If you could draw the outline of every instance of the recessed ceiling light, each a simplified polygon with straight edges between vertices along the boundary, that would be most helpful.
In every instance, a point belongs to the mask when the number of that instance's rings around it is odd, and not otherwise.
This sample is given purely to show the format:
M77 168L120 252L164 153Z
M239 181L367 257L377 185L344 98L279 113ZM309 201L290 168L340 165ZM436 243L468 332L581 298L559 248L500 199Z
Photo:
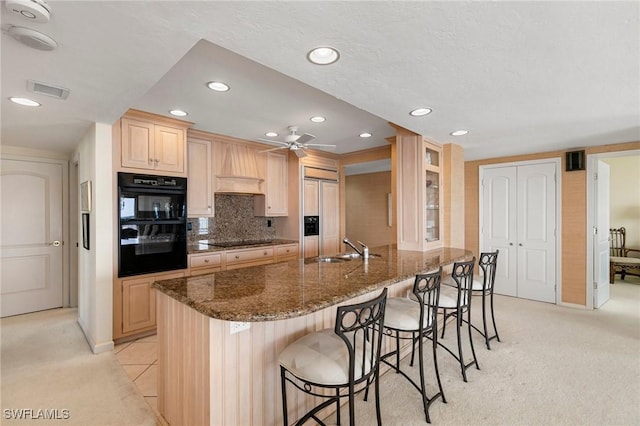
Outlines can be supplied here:
M410 115L413 116L423 116L431 113L433 109L429 108L419 108L410 112Z
M41 106L41 104L37 102L27 98L15 97L10 97L9 100L15 103L20 105L32 107L36 107Z
M265 136L270 137L277 137L278 135L278 133L274 132L269 132L265 133Z
M310 121L317 123L320 123L326 121L326 118L321 116L315 116L310 118Z
M307 56L308 60L315 64L322 65L326 65L331 64L335 62L339 59L339 52L335 48L327 46L320 46L315 48L308 52Z
M364 132L359 135L362 138L368 138L372 136L372 134L367 132Z
M188 115L188 113L182 110L176 109L172 109L174 110L170 110L169 113L175 116L183 117Z
M230 89L228 85L222 82L214 81L212 81L206 84L212 90L220 92L224 92L229 90Z
M469 133L467 130L456 130L458 131L451 132L450 135L455 136L460 136L465 135Z

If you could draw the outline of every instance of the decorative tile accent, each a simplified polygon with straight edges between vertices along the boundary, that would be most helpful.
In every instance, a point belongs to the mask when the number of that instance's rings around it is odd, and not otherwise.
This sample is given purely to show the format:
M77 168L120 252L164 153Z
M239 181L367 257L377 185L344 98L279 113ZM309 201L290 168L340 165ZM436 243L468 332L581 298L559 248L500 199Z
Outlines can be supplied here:
M192 223L192 230L187 232L188 243L194 243L198 240L211 240L222 243L227 242L269 240L276 238L275 221L271 218L254 216L253 195L243 195L215 194L215 218L189 218L188 221ZM266 223L271 220L271 227Z

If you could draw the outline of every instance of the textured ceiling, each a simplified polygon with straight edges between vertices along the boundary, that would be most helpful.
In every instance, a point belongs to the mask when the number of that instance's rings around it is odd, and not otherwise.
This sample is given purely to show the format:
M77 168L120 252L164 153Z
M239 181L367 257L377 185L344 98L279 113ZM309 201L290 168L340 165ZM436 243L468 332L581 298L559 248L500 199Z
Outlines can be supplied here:
M168 108L184 108L197 129L250 139L261 137L270 129L284 134L288 125L299 125L302 132L315 133L318 143L336 143L338 153L382 145L393 132L386 122L393 122L441 143L454 142L464 147L466 160L640 140L640 2L200 2L172 1L144 2L50 1L53 16L48 24L36 24L2 10L1 81L2 144L71 152L92 122L112 123L130 107L167 115ZM47 53L24 46L4 33L10 25L26 26L48 34L59 43L59 49ZM306 52L317 45L332 45L341 52L341 60L330 66L314 66L305 59ZM72 94L64 101L26 92L26 81L30 79L69 88ZM44 105L32 110L9 103L8 96L31 96ZM223 95L207 91L205 82L216 79L227 81L233 89ZM407 112L421 106L433 108L433 114L419 118L410 117ZM327 123L315 124L307 119L312 115L326 115ZM461 128L471 131L468 135L455 138L448 133ZM366 141L355 136L366 129L375 135Z

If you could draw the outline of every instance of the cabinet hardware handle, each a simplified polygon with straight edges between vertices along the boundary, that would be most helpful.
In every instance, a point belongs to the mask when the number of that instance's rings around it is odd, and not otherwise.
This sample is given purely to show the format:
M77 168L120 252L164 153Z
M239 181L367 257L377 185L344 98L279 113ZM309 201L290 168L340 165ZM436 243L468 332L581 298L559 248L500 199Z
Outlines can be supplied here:
M265 252L262 254L266 256L267 254L267 252Z
M523 246L523 244L521 243L517 244L520 246Z
M235 258L238 259L241 257L238 255L236 255Z
M211 260L208 259L204 259L204 262L207 263Z

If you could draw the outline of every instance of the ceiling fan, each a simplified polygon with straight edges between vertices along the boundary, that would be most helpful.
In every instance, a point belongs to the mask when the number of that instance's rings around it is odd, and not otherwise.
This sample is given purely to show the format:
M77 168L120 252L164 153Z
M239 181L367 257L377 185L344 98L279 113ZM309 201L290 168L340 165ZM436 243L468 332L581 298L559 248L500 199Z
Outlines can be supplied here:
M335 148L337 145L327 144L322 144L308 143L316 138L315 136L307 133L300 135L297 134L298 126L287 126L290 134L286 136L284 141L279 141L267 139L259 138L257 140L268 143L282 145L278 147L262 151L260 152L268 152L283 149L288 149L296 154L299 158L307 156L305 149L311 147L326 147Z

